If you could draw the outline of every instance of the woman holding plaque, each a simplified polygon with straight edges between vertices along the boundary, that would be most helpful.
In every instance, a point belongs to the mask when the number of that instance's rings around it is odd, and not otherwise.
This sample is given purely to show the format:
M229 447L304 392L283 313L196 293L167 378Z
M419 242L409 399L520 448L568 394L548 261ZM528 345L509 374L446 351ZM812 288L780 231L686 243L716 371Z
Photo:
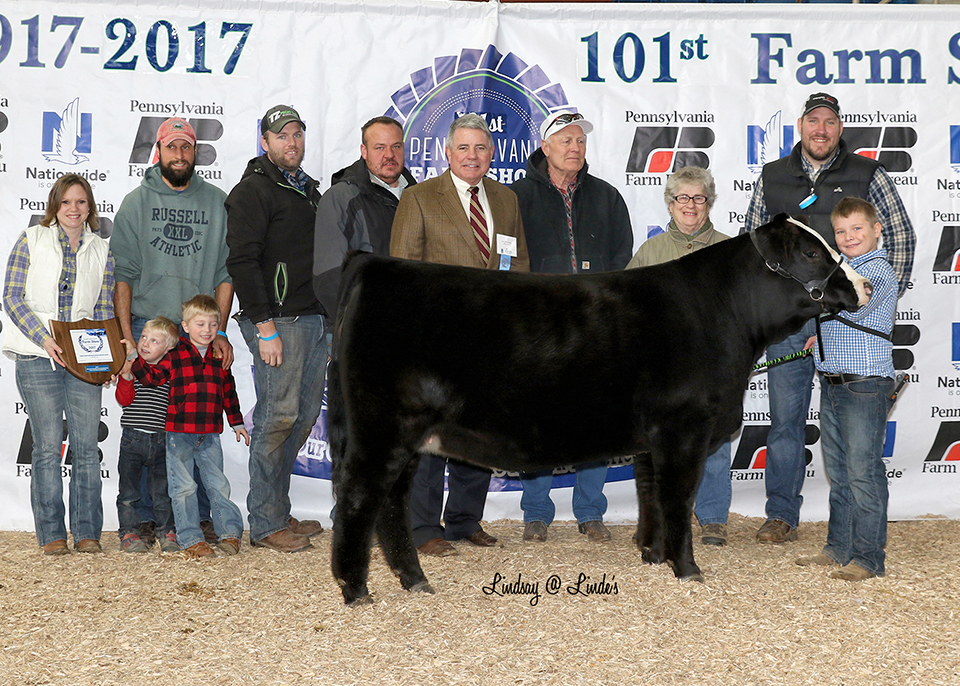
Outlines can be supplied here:
M61 349L47 327L48 321L105 320L113 317L114 265L107 241L92 233L100 228L92 190L87 180L76 174L65 174L52 185L45 214L38 224L29 227L16 241L9 257L4 283L3 306L13 326L6 328L2 352L16 361L16 383L28 414L32 438L31 502L38 542L44 555L68 554L61 466L63 443L63 419L65 415L72 463L65 467L70 477L69 493L70 527L76 549L81 552L102 552L99 541L102 525L101 481L98 446L102 387L77 379L65 369Z

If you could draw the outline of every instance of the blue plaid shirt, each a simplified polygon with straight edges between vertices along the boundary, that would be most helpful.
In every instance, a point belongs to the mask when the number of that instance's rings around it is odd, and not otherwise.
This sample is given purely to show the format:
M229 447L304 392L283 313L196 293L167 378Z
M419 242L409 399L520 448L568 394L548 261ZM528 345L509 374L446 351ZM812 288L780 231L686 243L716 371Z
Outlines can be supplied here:
M45 340L52 336L24 300L24 292L30 261L28 242L24 231L16 242L9 256L4 284L3 299L4 308L13 324L36 345L42 348ZM76 261L77 251L73 250L65 233L61 230L58 234L63 255L63 266L59 281L58 316L61 321L70 321L76 274ZM112 253L108 253L100 294L94 309L93 319L99 321L113 318L114 264Z
M895 372L892 360L892 342L883 338L855 329L838 321L826 321L821 324L821 333L825 356L824 361L820 360L818 350L814 346L814 356L817 369L827 373L848 373L870 376L895 377ZM849 260L849 264L862 276L870 281L874 289L868 304L853 312L840 312L838 317L889 335L893 330L897 300L897 281L895 272L886 259L887 255L883 248Z
M916 235L908 215L894 184L884 169L880 166L875 173L870 183L866 200L872 204L876 210L882 229L883 245L889 256L888 260L896 273L899 297L905 293L910 278L915 255ZM763 191L763 180L761 175L754 187L754 192L748 207L745 222L744 232L754 230L760 226L769 222L771 218L766 206ZM832 158L818 169L814 168L804 155L800 155L803 168L811 182L815 182L819 172L830 167L839 153L839 148Z

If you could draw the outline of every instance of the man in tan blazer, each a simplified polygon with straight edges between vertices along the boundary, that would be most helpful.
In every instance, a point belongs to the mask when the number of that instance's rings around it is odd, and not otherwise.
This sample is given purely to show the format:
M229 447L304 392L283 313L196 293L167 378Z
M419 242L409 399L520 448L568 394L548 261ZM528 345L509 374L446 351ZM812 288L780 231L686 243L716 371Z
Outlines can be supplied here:
M491 165L494 150L492 136L484 120L476 114L467 114L453 121L447 138L446 153L450 167L444 174L409 188L401 197L392 227L390 249L391 256L420 261L481 268L529 271L529 260L516 195L504 185L485 177ZM430 454L421 454L410 497L410 510L414 543L421 554L443 557L459 553L448 541L464 539L477 546L492 546L498 541L480 527L491 472L476 467ZM449 468L449 497L443 510L444 472Z

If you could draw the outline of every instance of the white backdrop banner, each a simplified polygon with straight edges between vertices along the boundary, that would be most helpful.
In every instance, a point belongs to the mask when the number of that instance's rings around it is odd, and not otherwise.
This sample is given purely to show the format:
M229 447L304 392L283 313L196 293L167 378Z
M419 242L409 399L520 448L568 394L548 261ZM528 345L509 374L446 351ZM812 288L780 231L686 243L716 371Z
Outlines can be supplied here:
M497 143L491 176L507 184L523 175L527 157L539 144L538 126L548 112L563 107L577 108L596 124L587 155L591 172L617 186L630 208L636 247L668 223L662 185L675 168L693 164L711 168L720 194L711 216L719 230L736 236L762 164L788 153L796 139L795 122L806 96L822 89L840 98L845 138L853 150L883 162L899 188L918 234L913 280L898 309L894 362L911 379L890 417L884 454L891 491L890 519L959 514L960 457L960 312L960 113L960 6L928 6L507 4L403 0L347 2L243 1L150 2L2 2L0 6L0 254L7 256L17 235L43 213L51 183L65 172L81 173L92 183L106 235L123 197L136 186L151 163L156 128L167 116L185 116L198 132L198 173L229 192L250 158L258 155L259 118L271 104L295 105L309 126L304 168L326 188L333 173L359 157L360 124L387 112L404 124L408 166L420 180L445 170L444 143L449 121L467 111L485 115ZM16 387L13 362L3 357L0 361L0 415L6 438L0 446L0 529L32 529L27 418ZM754 377L745 393L744 426L732 445L733 512L763 515L765 443L769 422L766 381L762 374ZM292 492L296 515L326 518L331 506L329 459L321 424L302 451ZM101 441L105 527L115 527L119 412L111 389L103 394ZM807 425L807 475L803 519L826 519L828 487L819 450L817 386ZM636 519L631 466L616 461L607 486L610 522ZM510 474L495 474L485 518L520 518L518 481ZM235 369L244 413L249 419L254 402L250 357L234 322L227 329L238 353ZM241 509L247 492L246 449L224 435L225 469ZM560 519L570 518L571 475L558 469L555 494ZM70 473L69 442L64 443L64 474Z

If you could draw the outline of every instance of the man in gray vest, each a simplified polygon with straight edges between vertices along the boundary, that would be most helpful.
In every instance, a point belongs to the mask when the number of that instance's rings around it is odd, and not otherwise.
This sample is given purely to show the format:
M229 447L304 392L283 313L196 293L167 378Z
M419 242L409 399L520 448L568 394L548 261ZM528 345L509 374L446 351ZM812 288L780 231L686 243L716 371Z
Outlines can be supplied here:
M836 248L829 214L842 198L852 196L866 199L876 208L882 227L883 245L898 278L900 296L907 289L914 259L916 235L895 186L879 162L850 152L841 137L843 129L840 106L836 98L826 93L816 93L808 97L796 126L801 140L788 156L765 165L749 205L744 230L751 231L768 222L772 216L782 212L795 216L806 215L809 224ZM802 487L806 470L805 427L810 402L814 362L808 357L770 368L768 381L771 424L768 436L765 476L767 519L756 535L759 543L780 543L797 540ZM801 350L815 329L812 319L802 330L767 348L767 359L774 359Z

